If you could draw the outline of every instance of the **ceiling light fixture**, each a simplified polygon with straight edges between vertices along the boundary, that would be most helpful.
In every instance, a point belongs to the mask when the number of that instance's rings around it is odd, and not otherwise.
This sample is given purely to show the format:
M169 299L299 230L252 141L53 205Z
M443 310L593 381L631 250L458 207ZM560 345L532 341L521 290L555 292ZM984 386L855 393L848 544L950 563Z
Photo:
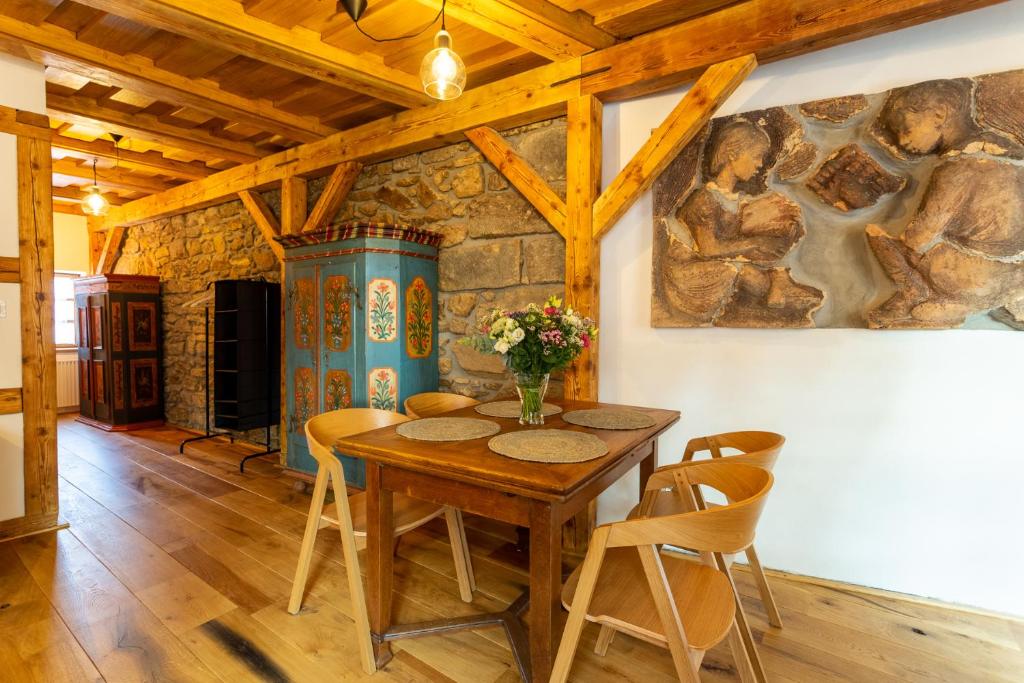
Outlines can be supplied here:
M109 208L109 201L101 194L97 179L97 173L96 169L97 159L93 159L93 166L94 184L88 191L86 195L83 199L83 212L89 215L100 217L107 215Z
M367 6L367 0L337 0L337 12L344 10L353 20L358 31L371 40L380 43L404 40L420 36L440 19L442 29L435 35L434 48L427 53L421 63L420 78L425 92L432 98L443 101L455 99L462 94L466 83L466 68L464 62L452 48L452 38L445 25L445 12L446 0L442 0L438 13L430 23L419 30L405 35L383 38L376 37L367 32L358 23Z

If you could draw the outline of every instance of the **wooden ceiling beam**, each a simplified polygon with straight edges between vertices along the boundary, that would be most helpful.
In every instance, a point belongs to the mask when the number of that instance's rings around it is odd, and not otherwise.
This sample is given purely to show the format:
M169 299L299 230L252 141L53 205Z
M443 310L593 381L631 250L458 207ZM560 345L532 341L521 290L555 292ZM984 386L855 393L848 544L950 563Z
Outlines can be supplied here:
M16 46L29 51L38 63L100 83L121 88L175 105L189 107L237 123L248 125L294 140L309 142L337 132L314 118L297 115L278 109L270 101L249 99L224 90L211 79L190 78L155 66L151 60L132 54L122 55L95 47L76 38L75 33L51 24L36 26L0 14L0 49Z
M534 169L506 143L500 134L487 126L466 131L466 136L477 148L499 171L564 238L566 234L566 203Z
M108 221L117 224L133 224L221 202L241 191L279 183L286 175L310 176L346 160L375 161L438 147L464 138L463 131L485 126L501 129L564 115L567 101L583 93L611 99L629 91L648 93L689 82L714 63L752 53L762 62L762 53L769 60L806 52L992 4L1002 0L877 0L852 6L844 0L791 0L785 4L769 0L749 0L679 26L663 29L586 56L549 64L466 92L459 99L410 110L260 159L252 164L233 168L112 210ZM719 28L707 18L725 13L738 24L735 31L727 31L728 18Z
M595 202L593 227L595 240L602 238L650 186L686 145L701 131L721 105L756 67L757 61L752 54L711 66L689 90L679 103Z
M631 40L583 57L583 72L590 75L582 80L582 92L599 95L604 101L632 98L690 83L711 64L753 53L761 64L803 54L998 3L1005 0L876 0L854 3L843 0L747 0L663 29L639 36Z
M122 170L98 168L96 172L97 184L102 187L129 192L141 192L149 194L156 194L170 189L173 185L151 178L133 175ZM69 159L62 159L52 161L52 173L60 175L88 180L91 186L93 179L93 169L90 163L80 165Z
M302 232L311 232L327 226L333 221L362 170L362 164L355 162L348 162L337 165L328 180L321 195L303 226Z
M453 18L554 61L570 58L615 44L615 38L594 25L592 18L582 12L568 12L546 0L447 0L446 13ZM417 0L422 4L439 10L441 0Z
M54 202L52 205L54 213L59 213L80 216L84 216L86 215L77 203L74 204L58 202Z
M78 96L66 96L47 93L47 112L58 119L99 128L126 136L136 138L202 155L209 160L222 159L243 163L254 161L265 154L259 147L251 143L220 138L203 129L181 127L166 123L151 114L129 113L101 105L95 100Z
M212 174L216 171L196 162L185 162L169 159L154 150L143 152L117 148L113 142L98 139L90 141L82 140L63 135L55 134L52 139L52 147L72 152L80 158L96 157L119 160L123 165L145 169L171 177L189 180L199 180Z
M605 6L594 12L594 23L601 29L621 38L639 35L669 25L675 24L705 13L716 10L741 0L689 0L682 2L678 0L621 0Z
M406 107L413 107L431 102L416 76L387 66L379 60L358 55L323 42L318 33L300 26L285 28L247 14L241 4L233 1L184 0L79 0L81 4L222 48L369 96Z
M76 186L60 187L52 187L52 196L55 198L80 203L85 199L87 193ZM109 193L102 194L111 206L119 206L124 204L125 202L122 198L115 194Z

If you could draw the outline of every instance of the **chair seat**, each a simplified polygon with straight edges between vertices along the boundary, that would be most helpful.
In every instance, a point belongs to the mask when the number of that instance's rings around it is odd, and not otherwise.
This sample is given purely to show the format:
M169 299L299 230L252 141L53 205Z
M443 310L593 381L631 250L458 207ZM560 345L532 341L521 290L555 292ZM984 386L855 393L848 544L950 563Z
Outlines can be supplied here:
M393 511L395 530L395 536L401 535L422 525L428 521L444 514L444 506L395 493L394 496ZM348 498L353 521L354 532L356 536L366 536L366 492L360 492ZM321 519L335 526L339 525L336 503L325 505L321 515Z
M650 642L666 646L667 640L636 548L609 548L603 562L595 592L586 616L587 621L606 624ZM735 602L728 578L719 571L693 561L662 555L661 559L690 648L697 650L709 650L726 636L733 622L735 611ZM562 604L570 610L581 569L581 564L567 581L562 592Z
M690 511L684 508L677 494L673 491L664 491L660 493L655 502L653 513L648 516L655 517L659 517L668 515L681 514ZM629 512L627 519L635 519L639 513L639 505L635 505ZM708 502L704 505L709 509L721 506L717 503Z

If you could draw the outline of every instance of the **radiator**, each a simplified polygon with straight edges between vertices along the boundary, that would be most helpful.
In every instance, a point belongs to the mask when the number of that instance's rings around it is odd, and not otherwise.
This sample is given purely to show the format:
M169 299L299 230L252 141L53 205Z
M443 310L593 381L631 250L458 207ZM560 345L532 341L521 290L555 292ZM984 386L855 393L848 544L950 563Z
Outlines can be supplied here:
M77 411L79 407L79 383L78 360L77 354L57 353L57 403L59 412L70 412Z

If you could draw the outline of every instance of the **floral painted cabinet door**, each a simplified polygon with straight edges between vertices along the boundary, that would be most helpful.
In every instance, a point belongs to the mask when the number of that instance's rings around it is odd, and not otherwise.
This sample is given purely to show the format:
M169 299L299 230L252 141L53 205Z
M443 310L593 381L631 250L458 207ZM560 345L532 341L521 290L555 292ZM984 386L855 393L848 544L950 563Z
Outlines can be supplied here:
M309 453L304 430L305 421L322 412L319 397L319 319L317 267L312 264L301 264L291 268L286 286L286 310L285 321L286 363L285 389L287 394L286 419L288 458L293 467L301 469L315 469L315 461Z
M321 342L320 357L320 396L322 412L358 406L355 393L359 386L354 380L357 375L357 362L356 345L359 338L357 325L362 319L361 303L355 284L357 276L355 258L351 257L336 257L322 263L319 269L320 295L319 309ZM357 459L341 457L347 483L356 486L364 486L364 471Z

